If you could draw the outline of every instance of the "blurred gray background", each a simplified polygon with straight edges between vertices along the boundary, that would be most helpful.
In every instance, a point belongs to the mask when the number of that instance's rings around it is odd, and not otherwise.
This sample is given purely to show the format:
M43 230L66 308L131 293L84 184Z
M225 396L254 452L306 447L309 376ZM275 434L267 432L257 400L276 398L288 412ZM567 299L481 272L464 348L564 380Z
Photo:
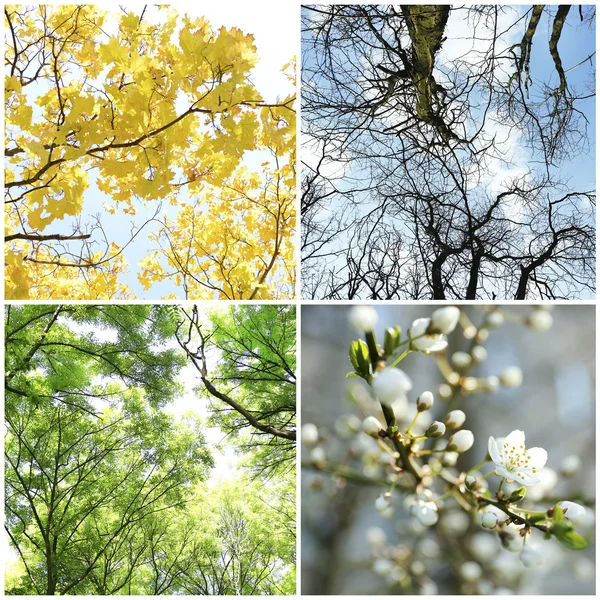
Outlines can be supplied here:
M492 331L484 345L488 352L488 359L469 373L476 376L498 375L505 366L518 365L524 372L524 382L519 388L502 388L495 394L466 396L458 406L468 415L465 427L475 432L475 445L460 461L467 468L478 463L485 454L489 435L504 436L514 429L525 430L527 447L542 446L548 451L548 466L558 471L562 459L567 455L578 454L584 466L572 479L560 479L555 491L562 498L578 494L587 499L595 498L595 309L587 305L557 305L552 312L554 323L549 332L533 332L520 324L508 323ZM302 470L302 548L301 573L303 594L381 594L399 591L373 572L370 548L365 538L368 527L385 525L372 506L378 490L348 482L339 482L308 467ZM348 359L349 343L360 336L348 325L347 316L351 305L303 305L301 314L302 394L302 423L316 423L322 431L333 431L335 419L343 414L357 412L348 401L346 374L352 369ZM592 544L586 551L562 551L559 543L553 539L543 544L557 546L554 561L547 561L550 567L527 575L518 593L557 594L594 594L595 582L588 570L579 577L574 576L583 556L588 567L596 552ZM422 390L429 389L434 392L438 409L443 412L436 388L443 381L433 358L412 352L400 365L413 381L411 403ZM387 303L375 305L380 318L375 332L381 343L385 327L400 325L405 333L414 319L431 315L436 305L393 305ZM460 592L451 575L442 571L435 580L440 594ZM458 327L449 337L448 357L457 350L467 350L469 344ZM462 306L476 325L483 320L483 307ZM532 310L531 305L498 306L513 314L526 315ZM308 452L303 447L303 464L307 464ZM404 535L399 534L397 541L402 544Z

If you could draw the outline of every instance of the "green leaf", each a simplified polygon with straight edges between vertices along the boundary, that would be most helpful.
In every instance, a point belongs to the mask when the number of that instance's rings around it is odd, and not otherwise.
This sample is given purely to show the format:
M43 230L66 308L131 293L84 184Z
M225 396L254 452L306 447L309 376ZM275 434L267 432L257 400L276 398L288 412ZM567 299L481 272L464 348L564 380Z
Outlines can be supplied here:
M557 532L554 527L552 532L559 541L565 546L573 550L580 550L585 549L588 545L586 541L583 537L572 530L565 530L561 527Z
M542 521L546 518L546 515L542 514L531 514L529 515L528 516L528 520L532 523L536 523Z
M400 341L401 331L399 327L394 327L392 328L386 328L384 335L384 351L386 356L391 356L394 352L398 346Z
M359 377L361 377L362 376L358 373L354 372L350 372L346 374L346 378Z
M371 374L371 367L369 357L369 352L367 344L361 340L357 340L351 343L349 354L350 361L354 367L358 375L366 379Z

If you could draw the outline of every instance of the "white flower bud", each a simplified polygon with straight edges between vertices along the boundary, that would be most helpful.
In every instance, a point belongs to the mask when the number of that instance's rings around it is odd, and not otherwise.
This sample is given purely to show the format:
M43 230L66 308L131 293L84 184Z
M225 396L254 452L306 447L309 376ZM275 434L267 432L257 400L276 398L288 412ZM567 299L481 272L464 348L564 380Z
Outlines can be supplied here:
M519 557L523 565L528 568L534 568L540 566L543 562L543 554L541 550L536 546L526 545L520 553Z
M416 517L420 524L426 527L432 526L437 523L439 516L436 505L432 502L420 502L411 507L411 514Z
M344 414L337 418L334 425L337 433L341 438L346 440L351 438L361 431L362 425L360 418L353 414Z
M481 566L477 563L473 561L466 561L461 565L460 570L460 575L463 580L469 582L475 582L480 578L482 574L482 570Z
M580 470L581 466L581 459L576 455L570 455L563 458L560 467L561 474L567 477L572 477Z
M381 403L387 405L391 405L404 397L406 393L412 389L412 383L410 379L402 370L395 368L386 368L376 374L373 379L372 384L373 391Z
M385 519L391 519L395 516L395 511L394 507L390 505L390 506L380 512L380 516Z
M319 439L319 435L317 426L311 423L306 423L302 425L301 432L301 442L307 446L311 446L317 443Z
M522 383L523 379L523 375L522 371L519 367L515 366L511 366L504 369L500 375L500 381L504 386L509 387L519 387Z
M582 506L576 503L569 501L563 501L558 504L562 509L564 513L565 518L569 519L574 526L581 524L585 520L586 516L586 509Z
M537 332L543 332L547 331L552 327L553 321L553 317L548 311L536 309L528 316L526 322L529 328Z
M430 438L437 438L441 437L445 434L446 430L446 426L442 423L438 421L431 422L431 424L427 430L426 429L425 435Z
M451 361L454 366L458 369L463 369L469 367L472 361L471 355L466 352L460 351L454 353L451 357Z
M432 333L447 334L451 333L456 327L458 323L460 315L460 310L456 307L450 306L435 310L432 314L430 328Z
M479 532L470 538L469 542L469 548L472 554L481 562L486 562L490 561L498 554L500 547L496 536L487 532Z
M488 327L495 328L500 327L504 322L504 317L503 313L499 310L494 310L488 314L486 322Z
M379 495L375 501L374 505L376 510L381 513L382 512L391 506L391 498L390 493L384 493Z
M387 538L385 532L381 528L377 527L372 527L367 530L366 534L367 540L370 545L375 547L382 546L385 544Z
M481 518L481 523L483 527L489 529L493 529L497 526L498 522L498 518L493 512L485 511Z
M471 356L473 361L477 363L483 363L487 358L487 352L486 348L480 345L476 345L471 351Z
M448 428L454 429L458 429L465 423L466 419L465 413L461 410L454 410L449 413L445 416L444 422Z
M461 510L451 510L444 513L440 520L439 528L446 536L453 537L459 537L464 535L467 531L470 524L470 520L467 514Z
M468 450L473 446L474 442L474 438L473 433L469 430L460 430L452 435L449 439L447 449L450 451L454 451L460 453L466 452Z
M381 576L386 576L390 574L393 567L393 563L389 559L383 558L379 558L374 561L373 565L373 569L375 573Z
M431 391L425 391L417 398L417 411L422 412L428 410L433 406L434 401L434 397Z
M443 455L442 462L444 466L448 466L452 467L456 465L458 460L459 455L458 452L457 452L451 451L453 452L445 452Z
M500 383L500 381L498 377L494 376L490 376L486 378L485 382L487 389L488 387L489 392L494 393L498 390Z
M370 306L354 306L349 312L348 318L351 325L359 332L372 332L374 329L378 321L378 315L375 309Z
M368 416L363 420L362 427L364 432L375 439L379 439L379 433L383 428L381 424L377 418L373 416Z
M310 461L316 466L320 468L326 465L326 455L325 450L321 447L316 447L311 451L310 456Z
M521 537L515 532L511 532L503 530L500 535L502 544L503 547L511 552L520 552L523 547L523 541Z

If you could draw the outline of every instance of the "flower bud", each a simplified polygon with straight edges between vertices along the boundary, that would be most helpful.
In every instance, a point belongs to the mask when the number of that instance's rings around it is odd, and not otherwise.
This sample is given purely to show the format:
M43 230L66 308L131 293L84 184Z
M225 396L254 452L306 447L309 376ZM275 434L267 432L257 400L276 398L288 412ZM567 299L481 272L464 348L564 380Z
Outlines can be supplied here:
M451 333L456 327L458 323L460 315L460 311L457 307L449 306L435 310L431 316L430 333L447 334Z
M389 559L383 558L379 558L374 561L373 565L373 569L375 573L381 576L385 576L390 574L393 568L393 563Z
M463 425L466 420L466 414L461 410L453 410L446 415L444 422L448 428L454 429L458 429Z
M493 512L485 511L481 518L481 525L485 528L489 529L493 529L497 526L498 522L498 518Z
M522 550L519 557L524 566L528 568L534 568L540 566L543 562L543 555L541 550L537 546L526 545Z
M376 374L373 379L372 384L373 391L381 403L387 405L391 405L395 402L404 398L405 394L412 389L412 383L410 379L402 370L395 368L386 368Z
M558 504L562 509L564 513L564 517L568 519L575 526L581 524L585 520L586 516L586 509L582 506L576 503L569 501L563 501Z
M562 460L560 467L561 474L562 474L566 477L572 477L580 470L581 466L581 459L576 455L569 455Z
M326 455L325 450L321 447L316 447L311 451L310 456L310 460L316 467L322 468L326 463Z
M301 442L307 446L311 446L317 443L319 438L319 435L317 426L311 423L306 423L302 425L301 432Z
M366 535L368 543L372 546L378 547L384 545L386 541L386 534L381 528L377 527L372 527L367 530Z
M411 514L416 517L420 524L426 527L432 526L436 524L439 518L436 505L432 502L420 502L411 507Z
M488 314L486 321L487 326L492 328L496 328L501 326L504 322L504 317L503 313L499 310L494 310Z
M536 309L526 318L526 323L531 330L538 332L543 332L547 331L551 328L553 323L553 318L549 311Z
M477 489L478 485L478 481L476 477L472 475L468 475L465 479L465 486L468 490L473 491Z
M417 400L417 411L422 412L428 410L433 406L434 401L434 397L431 391L424 391Z
M387 328L384 333L384 351L386 356L391 356L398 346L400 341L401 333L400 327L395 327L391 328Z
M486 348L480 345L475 345L471 351L471 355L473 362L479 363L484 362L487 358L487 352Z
M490 393L494 393L498 390L500 383L500 381L498 377L494 376L488 376L485 380L485 384L487 388Z
M382 425L376 417L372 416L368 416L363 420L362 427L364 432L370 436L376 439L380 438L380 433L383 429Z
M511 552L520 552L523 547L523 541L521 537L515 532L503 530L500 532L500 536L501 542L503 547Z
M465 561L460 567L460 577L465 581L470 582L474 582L481 578L482 573L482 569L480 565L476 562L472 561Z
M512 491L512 492L509 497L509 502L511 503L515 503L519 502L524 499L527 491L526 487L522 486Z
M522 383L523 379L523 375L522 371L519 367L515 366L511 366L504 369L500 375L500 381L504 386L509 387L519 387Z
M445 434L446 430L446 426L442 423L438 421L434 421L429 427L424 434L429 438L437 438L441 437Z
M471 355L465 352L460 351L454 353L451 357L451 361L454 366L458 369L464 369L470 366L472 359Z
M380 512L380 516L383 518L387 519L391 519L394 517L395 513L394 507L390 505L385 509L381 511Z
M354 306L349 312L348 318L351 325L359 332L372 332L374 329L378 321L378 315L375 309L370 306Z
M460 430L451 436L448 442L447 450L456 452L461 453L465 452L473 446L474 442L474 438L473 433L469 430Z
M387 509L391 506L391 496L389 492L379 495L377 498L374 505L376 510L380 513Z

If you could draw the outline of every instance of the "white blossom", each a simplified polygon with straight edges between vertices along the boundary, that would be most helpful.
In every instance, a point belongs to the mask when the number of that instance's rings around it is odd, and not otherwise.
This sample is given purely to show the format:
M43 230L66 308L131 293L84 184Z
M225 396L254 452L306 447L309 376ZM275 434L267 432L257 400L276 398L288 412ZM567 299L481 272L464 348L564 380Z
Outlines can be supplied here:
M469 430L460 430L452 435L449 440L447 447L449 451L454 451L460 453L466 452L468 450L472 447L474 442L474 438L473 433Z
M427 318L421 318L414 320L411 327L408 331L408 336L411 341L411 347L417 350L427 352L438 352L445 349L448 343L444 334L428 333L431 325L431 319Z
M302 425L301 432L301 439L304 444L308 446L314 445L318 442L319 436L318 429L316 425L312 423L306 423Z
M360 418L353 414L344 414L337 418L334 425L336 431L342 439L350 439L357 434L361 430L362 424Z
M582 506L576 503L569 501L562 501L558 504L562 509L564 513L565 518L569 519L571 523L575 526L580 524L585 521L586 515L586 509Z
M460 310L456 307L450 306L435 310L432 314L430 327L432 332L446 335L454 331L458 323L460 315Z
M446 430L446 426L442 423L438 421L433 421L424 434L430 438L437 438L441 437L445 434Z
M469 517L463 510L451 510L444 513L440 519L439 528L442 532L448 536L457 537L457 538L465 534L469 527L470 521Z
M372 388L374 393L382 404L391 405L398 400L403 398L407 392L412 389L412 383L409 377L401 370L397 368L387 368L378 372L374 377L372 383Z
M539 547L530 545L526 545L522 550L519 557L523 565L528 568L534 568L540 566L543 562L543 553Z
M509 387L519 387L522 383L523 379L523 375L522 371L519 367L515 366L511 366L504 369L500 375L500 381L504 386Z
M348 318L351 325L359 332L372 332L374 329L378 321L378 315L376 311L372 306L354 306L349 312Z
M536 309L528 316L526 322L529 327L533 330L537 332L544 332L549 330L552 326L553 322L553 318L549 311Z
M525 486L535 485L540 481L537 473L545 466L547 459L547 452L542 448L537 447L526 450L525 445L525 433L520 430L513 430L500 445L495 438L490 437L488 443L488 452L496 467L496 473L510 481L515 481Z
M500 548L497 537L489 532L480 532L472 536L469 542L469 548L472 554L481 562L491 561L497 554Z

